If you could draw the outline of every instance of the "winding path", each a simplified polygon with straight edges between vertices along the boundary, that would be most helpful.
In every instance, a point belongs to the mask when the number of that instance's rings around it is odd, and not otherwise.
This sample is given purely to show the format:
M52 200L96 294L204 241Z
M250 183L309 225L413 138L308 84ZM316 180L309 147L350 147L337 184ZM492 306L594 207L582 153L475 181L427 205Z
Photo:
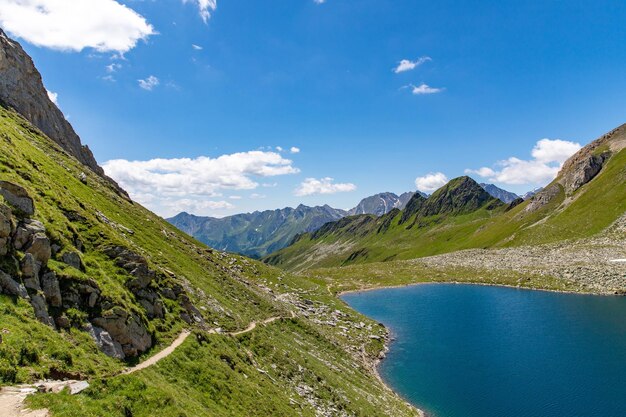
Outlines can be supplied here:
M32 410L24 408L23 402L27 396L36 392L39 386L45 386L46 391L59 392L67 387L73 392L75 387L81 387L79 391L89 386L83 381L49 381L32 385L27 385L12 387L5 387L0 390L0 417L50 417L48 409ZM167 347L143 362L133 367L126 368L121 374L128 375L143 370L153 365L172 354L192 333L188 330L183 330L177 338ZM256 328L258 324L265 325L286 318L282 316L276 316L264 320L260 322L253 321L244 330L226 333L226 335L235 336L241 335L252 331ZM214 329L207 331L211 334L223 334ZM291 318L295 318L295 313L291 311Z

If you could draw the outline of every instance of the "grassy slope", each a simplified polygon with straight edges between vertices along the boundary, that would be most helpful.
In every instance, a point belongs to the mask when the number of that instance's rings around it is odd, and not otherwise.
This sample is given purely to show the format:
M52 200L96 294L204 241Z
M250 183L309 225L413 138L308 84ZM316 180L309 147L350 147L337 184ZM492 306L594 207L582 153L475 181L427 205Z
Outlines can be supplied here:
M626 149L611 158L598 176L571 196L572 201L562 207L565 197L563 192L547 205L534 213L525 212L528 201L507 212L502 209L491 211L481 210L467 215L451 217L432 217L421 219L421 227L405 228L412 220L399 226L400 213L394 218L388 230L383 233L378 233L378 226L370 226L364 235L341 232L328 234L319 239L312 239L311 235L305 235L293 245L268 257L272 263L289 270L295 270L352 265L363 263L410 259L471 248L494 248L547 243L593 236L607 227L626 211ZM361 254L350 259L350 254Z
M304 318L275 323L238 338L221 335L208 335L198 330L179 350L156 366L129 376L110 377L125 365L100 353L85 333L75 330L58 332L37 322L26 302L2 296L0 300L0 322L4 330L0 353L0 382L27 382L51 375L51 370L57 369L91 378L92 388L78 396L41 394L30 399L33 406L49 406L55 416L243 415L314 415L315 403L319 408L344 409L351 415L414 415L415 411L390 392L372 376L364 362L357 360L361 351L374 358L382 346L367 333L383 332L376 327L369 331L352 329L349 336L340 335L334 327L315 324ZM340 309L346 313L345 322L370 321L349 310L329 294L326 287L246 259L216 253L206 248L145 209L118 196L105 181L89 172L86 185L79 180L83 167L13 112L0 107L0 178L23 185L35 200L37 211L34 217L46 224L48 235L67 249L72 248L77 236L84 242L86 271L82 273L55 261L49 265L59 273L77 280L91 278L97 281L106 296L132 310L145 314L124 285L129 276L100 252L103 245L118 244L128 247L146 257L153 268L171 273L173 281L188 284L195 305L201 309L207 323L228 330L244 328L251 321L284 314L294 306L277 300L283 292L296 299L302 293L329 311ZM169 314L166 319L150 321L151 328L161 346L170 342L185 324L175 314ZM98 221L97 212L135 233ZM62 211L76 211L86 220L78 222L69 220ZM310 388L314 394L304 398L295 390L298 385ZM173 303L166 306L173 313L179 308Z

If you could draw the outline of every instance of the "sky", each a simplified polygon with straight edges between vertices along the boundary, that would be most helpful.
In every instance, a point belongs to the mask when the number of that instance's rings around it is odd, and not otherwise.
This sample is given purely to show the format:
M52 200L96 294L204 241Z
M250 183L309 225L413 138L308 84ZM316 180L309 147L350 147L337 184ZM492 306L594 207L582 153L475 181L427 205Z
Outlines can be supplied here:
M430 193L454 177L465 175L519 193L550 183L564 160L590 141L626 122L626 3L622 1L402 0L126 0L0 0L0 27L19 41L33 58L51 95L105 170L127 190L133 198L164 217L183 211L219 217L231 214L305 204L350 208L367 195L387 191L399 193L417 189Z

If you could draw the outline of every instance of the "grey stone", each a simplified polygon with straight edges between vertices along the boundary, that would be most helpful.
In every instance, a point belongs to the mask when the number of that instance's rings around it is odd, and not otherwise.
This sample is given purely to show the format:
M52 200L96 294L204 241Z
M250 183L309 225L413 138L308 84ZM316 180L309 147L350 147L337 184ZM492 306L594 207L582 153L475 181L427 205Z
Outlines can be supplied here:
M156 276L155 272L151 270L145 265L141 264L131 271L131 275L136 278L132 280L126 285L132 290L144 289L149 285Z
M13 227L12 220L12 213L10 208L4 204L0 204L0 238L7 238L11 235Z
M88 306L91 308L95 307L99 297L97 293L96 292L92 292L89 297L88 302Z
M5 256L8 254L9 250L9 238L7 237L3 238L0 238L0 256Z
M91 324L87 324L83 330L87 331L101 351L108 356L121 360L125 358L125 355L123 350L121 344L113 340L110 334L104 329L100 327L94 326Z
M62 298L59 283L56 274L53 272L48 272L41 277L41 285L44 293L49 304L54 307L60 307L62 304Z
M6 181L0 181L0 193L9 204L18 209L27 215L34 215L34 204L32 199L24 188L16 184Z
M32 240L33 235L40 233L45 235L45 228L42 223L36 220L30 219L26 219L19 224L15 232L13 239L13 244L17 250L22 250L30 244Z
M26 253L22 259L20 263L20 268L22 273L24 277L28 277L30 278L34 277L38 278L41 267L41 263L37 261L32 253Z
M112 339L120 344L126 356L137 356L140 352L144 352L152 346L152 338L145 327L140 320L135 314L130 314L120 307L114 307L113 309L104 313L102 317L97 318L92 321L95 325L103 328L111 335Z
M43 265L46 265L51 256L51 246L50 242L48 238L45 234L41 233L37 233L32 236L31 243L26 252L32 254L38 262L39 262Z
M593 179L601 170L606 159L608 159L609 153L596 155L585 155L587 154L576 155L568 161L563 170L563 177L561 181L564 186L566 194L570 195Z
M23 298L28 298L28 294L25 287L20 283L14 280L11 276L7 274L0 270L0 289L6 294Z
M55 327L55 323L49 315L47 309L47 305L44 297L40 294L36 294L31 297L31 305L33 306L36 318L43 323L50 326L54 328Z
M75 252L67 252L62 255L62 261L67 264L79 270L83 270L83 266L81 258L79 254Z

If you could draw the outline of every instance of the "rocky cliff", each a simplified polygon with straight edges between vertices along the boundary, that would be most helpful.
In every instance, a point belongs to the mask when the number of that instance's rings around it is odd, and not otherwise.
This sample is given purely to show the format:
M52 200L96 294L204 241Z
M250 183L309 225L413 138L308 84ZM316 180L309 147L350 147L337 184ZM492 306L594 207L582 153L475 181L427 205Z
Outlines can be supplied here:
M13 108L74 157L100 175L104 174L103 170L97 163L92 153L87 146L83 146L79 137L59 109L49 98L43 83L41 75L35 67L31 58L27 55L18 42L11 39L0 29L0 101Z

